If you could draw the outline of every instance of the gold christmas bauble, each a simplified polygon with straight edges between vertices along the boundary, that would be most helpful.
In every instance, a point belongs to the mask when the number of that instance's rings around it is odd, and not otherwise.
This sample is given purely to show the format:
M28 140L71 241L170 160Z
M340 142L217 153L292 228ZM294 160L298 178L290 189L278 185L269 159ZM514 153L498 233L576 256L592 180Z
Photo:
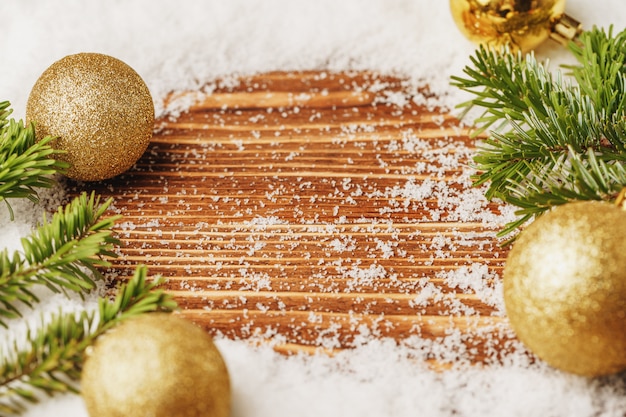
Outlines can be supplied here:
M585 376L601 376L626 370L626 212L614 205L602 202L577 202L560 206L540 217L521 233L507 258L503 276L505 307L511 326L521 341L536 355L555 368Z
M149 90L140 76L129 66L116 58L96 53L81 53L64 57L46 69L36 82L27 100L26 119L35 123L37 140L47 136L55 136L54 147L67 153L55 156L71 164L67 177L82 181L96 181L111 178L129 169L144 153L152 136L154 121L154 106Z
M168 313L148 313L129 320L101 336L88 354L82 373L81 390L89 415L93 417L117 417L140 416L163 417L228 417L230 412L230 389L229 376L224 361L209 335L201 329L184 319Z
M450 0L450 8L455 22L463 34L473 42L497 47L505 44L525 52L535 48L549 37L554 25L564 13L565 7L565 0Z

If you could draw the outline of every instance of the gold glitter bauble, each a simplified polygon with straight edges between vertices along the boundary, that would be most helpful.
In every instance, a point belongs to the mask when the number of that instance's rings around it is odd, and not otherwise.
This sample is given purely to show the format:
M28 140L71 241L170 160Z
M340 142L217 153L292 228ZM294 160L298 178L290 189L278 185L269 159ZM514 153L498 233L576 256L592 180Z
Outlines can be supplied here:
M126 321L98 339L86 360L82 373L81 389L90 417L119 417L140 416L163 417L228 417L230 412L230 383L226 366L210 336L201 329L184 319L168 313L149 313Z
M125 63L107 55L92 53L82 53L68 56L52 64L37 80L28 99L26 111L26 120L35 122L38 141L48 135L58 137L52 144L56 148L67 152L56 157L71 164L67 177L84 181L97 181L113 177L129 169L139 159L146 149L152 136L154 121L154 105L148 88L139 75Z
M588 376L598 376L620 372L626 369L626 212L612 204L600 202L577 202L560 206L539 218L520 234L507 258L504 274L504 302L511 325L518 337L530 350L553 367L572 373Z
M455 22L461 31L467 38L476 43L497 46L506 44L523 51L528 51L535 48L549 37L555 24L564 13L565 5L565 0L450 0L450 8Z

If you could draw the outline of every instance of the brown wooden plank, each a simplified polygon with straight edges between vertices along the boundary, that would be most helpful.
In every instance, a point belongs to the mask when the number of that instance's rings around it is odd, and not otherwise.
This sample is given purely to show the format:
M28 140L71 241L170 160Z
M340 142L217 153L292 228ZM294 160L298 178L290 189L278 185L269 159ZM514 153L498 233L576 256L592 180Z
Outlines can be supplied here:
M446 275L482 264L481 286L496 287L506 254L493 237L500 225L480 218L485 215L499 216L501 208L493 202L467 213L464 206L474 195L467 178L473 143L457 120L447 113L409 101L402 79L367 73L343 73L308 72L262 74L242 79L234 86L215 88L178 117L157 119L158 130L146 154L130 172L107 182L77 185L74 190L93 189L116 200L114 210L126 218L116 228L124 244L108 275L114 279L125 280L137 264L147 264L151 272L169 278L167 286L184 310L183 314L216 334L242 339L272 331L284 338L279 350L287 352L350 348L364 327L377 337L391 337L399 340L414 335L435 340L454 330L460 331L474 361L481 362L495 346L503 348L509 338L502 314L474 292L448 284ZM393 103L394 94L404 98L403 106Z

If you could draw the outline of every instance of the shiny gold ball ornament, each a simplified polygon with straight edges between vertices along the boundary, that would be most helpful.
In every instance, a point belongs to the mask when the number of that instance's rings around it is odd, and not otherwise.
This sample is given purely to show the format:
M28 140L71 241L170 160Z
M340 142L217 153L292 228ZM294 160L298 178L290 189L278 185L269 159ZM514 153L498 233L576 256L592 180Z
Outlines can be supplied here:
M507 258L503 276L505 308L511 325L520 340L535 354L553 367L576 374L587 376L597 376L617 373L626 369L626 212L615 205L603 202L576 202L563 205L540 217L520 234Z
M154 105L149 90L140 76L127 64L110 56L94 53L81 53L67 56L56 62L46 69L36 82L27 101L26 119L35 123L38 140L46 136L55 136L54 147L67 153L55 156L71 164L67 176L76 180L95 181L111 178L128 170L144 153L152 136L154 120Z
M82 373L81 389L88 413L93 417L117 417L140 416L163 417L228 417L230 412L230 389L229 376L224 361L209 335L188 321L172 314L164 313L148 313L129 320L101 336L88 354Z
M565 0L450 0L450 6L453 18L460 31L469 39L475 43L498 47L508 45L514 49L526 52L535 48L550 37L564 44L578 35L581 31L581 23L565 14Z

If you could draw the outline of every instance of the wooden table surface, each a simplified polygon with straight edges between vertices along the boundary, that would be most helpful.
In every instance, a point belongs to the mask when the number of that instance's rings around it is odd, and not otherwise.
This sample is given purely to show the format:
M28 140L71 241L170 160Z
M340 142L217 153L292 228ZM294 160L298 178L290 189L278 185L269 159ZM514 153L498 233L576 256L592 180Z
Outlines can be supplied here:
M506 253L494 236L501 226L501 206L480 200L482 190L471 188L468 167L475 143L452 115L426 106L428 94L410 94L410 85L396 78L368 73L305 72L301 73L270 73L219 82L200 91L179 94L171 100L197 98L197 102L178 117L157 120L157 131L148 150L133 170L113 180L81 186L115 198L114 209L125 216L115 229L124 244L108 275L117 280L127 279L138 264L147 264L151 274L168 277L167 289L174 294L185 315L211 332L233 338L274 338L278 352L346 349L372 337L392 337L400 342L411 335L436 341L456 331L470 361L481 362L506 346L511 337L497 299L501 271Z

